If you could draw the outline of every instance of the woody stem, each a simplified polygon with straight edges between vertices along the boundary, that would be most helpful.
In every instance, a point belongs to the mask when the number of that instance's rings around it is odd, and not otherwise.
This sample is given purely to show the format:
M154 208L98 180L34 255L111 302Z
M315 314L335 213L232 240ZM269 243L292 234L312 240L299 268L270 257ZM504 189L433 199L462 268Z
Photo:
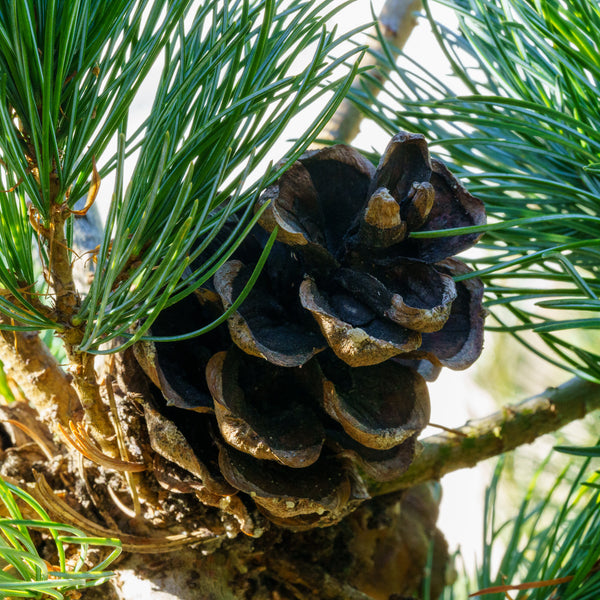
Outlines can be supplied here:
M93 436L104 452L115 457L117 452L113 428L109 418L109 412L102 400L94 366L94 355L78 350L83 338L83 327L71 324L80 307L80 298L74 283L70 252L65 233L65 224L69 214L66 203L58 202L56 197L51 205L48 241L49 271L50 283L55 294L55 302L56 320L66 327L61 335L63 339L71 373L85 414L87 423Z
M380 495L411 487L425 481L440 479L444 475L459 469L475 466L478 462L501 454L533 441L542 435L554 431L600 407L600 385L574 377L557 388L550 388L538 395L511 406L506 406L500 411L482 419L469 422L454 432L447 432L426 438L423 442L423 450L407 471L392 481L381 483L372 482L370 489L371 495Z

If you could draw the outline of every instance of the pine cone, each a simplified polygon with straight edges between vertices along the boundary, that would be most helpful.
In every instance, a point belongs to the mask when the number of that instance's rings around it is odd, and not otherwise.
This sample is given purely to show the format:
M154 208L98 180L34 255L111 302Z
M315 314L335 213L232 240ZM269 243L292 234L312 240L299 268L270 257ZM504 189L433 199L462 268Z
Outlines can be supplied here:
M418 435L429 420L429 398L423 374L433 377L442 366L464 369L482 352L482 283L475 278L455 283L452 276L469 272L468 266L451 257L476 243L477 234L414 240L409 233L485 223L483 204L468 193L439 160L430 159L423 135L400 133L392 139L377 169L354 149L341 145L307 153L261 196L257 209L262 210L259 225L233 258L217 271L210 286L161 313L151 330L154 335L169 335L202 327L231 306L249 281L268 233L278 226L276 243L254 289L226 323L204 336L179 343L143 343L137 347L138 359L163 396L149 412L169 421L150 432L155 451L194 474L210 494L228 496L238 490L247 494L270 519L281 525L299 529L336 523L368 496L365 479L390 480L410 466ZM163 440L159 432L173 426L182 433Z

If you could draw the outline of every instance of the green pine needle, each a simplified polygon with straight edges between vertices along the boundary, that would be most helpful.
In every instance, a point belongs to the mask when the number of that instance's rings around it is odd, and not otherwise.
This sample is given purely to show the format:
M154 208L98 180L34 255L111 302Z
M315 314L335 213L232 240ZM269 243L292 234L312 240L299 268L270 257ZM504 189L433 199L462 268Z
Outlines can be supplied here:
M61 331L65 326L86 324L79 351L99 352L100 345L120 337L126 340L112 351L127 346L148 330L159 311L200 287L227 260L258 217L251 212L257 197L308 147L342 101L358 69L358 58L362 48L351 42L357 30L338 36L327 27L332 15L346 5L330 9L326 1L229 0L223 3L156 0L119 0L108 2L52 0L48 2L0 0L0 184L6 193L0 195L0 311L6 318L1 328ZM99 176L116 173L116 183L91 289L69 324L52 321L52 296L46 296L43 282L35 277L34 256L39 255L46 273L53 254L52 245L34 231L31 220L38 221L37 229L49 226L53 202L67 202L69 208L89 193L95 160L100 161ZM284 161L272 167L272 149L292 120L325 97L328 101L293 143ZM133 132L127 124L132 102L151 71L161 73L150 116ZM229 217L237 214L238 227L217 249L212 242ZM126 181L124 173L126 158L135 162L131 179ZM116 140L118 148L112 157L106 150ZM143 323L132 338L130 328Z
M454 78L444 82L419 66L418 61L400 54L387 45L379 60L394 72L388 85L376 99L367 92L353 94L353 99L363 112L392 135L401 129L424 133L432 148L485 204L491 225L475 229L485 233L479 247L487 252L467 258L486 284L486 304L496 329L510 333L550 361L584 378L600 382L598 318L600 287L600 180L598 173L600 150L600 35L600 8L595 0L578 0L565 5L547 0L433 0L424 4L427 16L451 66ZM453 8L460 22L459 35L434 22L438 3ZM458 232L450 232L413 233L413 237L430 237ZM584 328L595 331L594 342L581 333ZM467 89L467 94L457 94L452 87Z
M541 587L505 591L516 600L547 600L554 597L563 600L595 600L600 595L600 571L597 566L600 555L600 490L597 483L599 472L589 474L590 458L593 454L581 452L588 457L580 466L568 465L556 478L548 492L539 496L538 479L548 467L547 461L540 466L525 493L522 503L508 520L499 522L498 512L505 509L505 498L500 489L500 482L504 467L504 457L498 461L491 483L486 492L484 514L484 533L482 559L476 570L475 579L470 581L467 574L453 586L446 587L441 600L465 600L477 591L498 586L513 586L531 583L547 583ZM504 591L474 597L492 600L506 600L507 596ZM563 580L560 584L549 582Z
M356 64L338 76L339 64L353 59L360 48L353 49L334 61L329 57L348 36L337 38L326 31L325 2L290 2L285 10L278 10L275 0L258 0L201 6L185 34L180 28L165 48L165 64L150 117L129 141L122 137L116 163L117 175L116 191L107 222L105 239L99 251L97 274L75 322L87 322L82 350L99 353L98 345L120 336L128 339L117 348L122 349L145 333L162 307L166 307L203 284L227 260L258 217L250 213L259 193L270 184L304 151L344 97L357 68ZM332 99L294 144L285 161L260 175L261 164L291 119L326 92ZM231 214L242 213L239 230L207 258L203 252ZM141 151L127 189L122 174L124 157L133 143ZM312 53L302 68L293 65L295 56L303 51ZM144 321L133 338L128 333L132 323ZM205 331L217 325L216 321L200 331Z
M53 522L47 513L33 497L19 488L0 479L0 501L8 517L0 518L0 561L2 565L0 572L0 593L1 597L20 598L51 598L62 600L68 591L100 585L112 577L114 573L104 570L121 554L121 542L116 539L90 537L78 529L69 525ZM32 530L45 532L51 537L55 545L57 559L56 570L50 570L47 562L40 557L31 535ZM112 549L108 556L91 569L83 570L91 546L107 547ZM67 545L79 547L77 562L72 568L67 565ZM35 519L24 519L18 504L23 503L39 517Z

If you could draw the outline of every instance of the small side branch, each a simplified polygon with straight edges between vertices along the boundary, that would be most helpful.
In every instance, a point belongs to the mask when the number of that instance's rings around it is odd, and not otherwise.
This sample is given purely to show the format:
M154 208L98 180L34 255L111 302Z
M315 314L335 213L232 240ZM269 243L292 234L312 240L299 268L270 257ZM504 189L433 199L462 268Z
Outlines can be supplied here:
M118 454L114 441L114 430L109 418L109 413L101 397L96 375L93 355L78 351L83 335L82 326L74 326L71 319L79 311L81 300L73 278L72 259L65 233L65 224L71 212L63 198L55 194L52 199L49 227L44 234L48 248L48 270L51 287L54 293L56 320L64 326L64 331L61 335L69 363L69 369L74 379L74 385L77 390L91 433L106 454L114 457ZM97 193L98 180L94 185ZM58 183L54 187L58 189Z
M67 426L69 420L79 407L79 402L77 394L70 383L70 377L63 371L58 363L36 333L26 332L0 331L0 357L6 374L20 386L25 395L36 408L46 423L55 431L57 425Z
M439 479L446 474L462 468L472 467L481 461L532 442L542 435L554 431L600 407L600 385L575 378L556 388L550 388L543 393L514 405L505 407L500 411L482 419L467 423L455 433L447 432L426 438L423 442L424 449L406 472L393 481L382 483L373 483L370 490L372 496L394 492L426 481Z
M380 28L383 35L390 44L401 49L405 44L417 23L415 14L422 9L422 0L387 0L378 19ZM349 143L359 134L360 124L365 115L346 97L320 136L323 139L343 143ZM376 32L372 31L370 45L370 51L365 55L360 67L376 67L370 70L370 74L383 84L389 74L389 68L383 66L375 57L379 54L383 54L383 50L376 36ZM361 91L365 85L370 92L375 98L381 89L378 85L359 75L351 88Z

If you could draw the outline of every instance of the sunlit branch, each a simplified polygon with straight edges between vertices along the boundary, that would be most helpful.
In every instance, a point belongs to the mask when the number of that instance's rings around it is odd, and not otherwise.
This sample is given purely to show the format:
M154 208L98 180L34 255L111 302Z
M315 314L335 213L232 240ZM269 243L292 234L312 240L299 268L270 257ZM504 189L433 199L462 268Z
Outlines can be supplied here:
M389 45L402 49L417 24L416 14L422 7L422 0L387 0L378 18L381 33ZM345 143L350 143L358 134L361 122L365 115L358 107L349 100L345 99L320 135L321 139ZM385 81L391 69L388 64L378 60L377 56L383 54L383 49L374 28L369 43L371 52L366 53L361 63L361 68L376 67L369 70L369 74L381 83ZM359 74L352 87L359 91L366 87L375 98L382 88Z
M558 430L572 421L582 418L591 411L600 408L600 385L580 379L574 378L556 388L549 388L545 392L514 405L504 406L502 410L487 417L469 422L455 432L446 432L423 439L423 450L407 471L393 481L382 483L373 483L370 490L373 495L385 494L416 485L422 482L441 478L445 474L464 468L472 467L483 460L496 456L532 442L542 435Z

